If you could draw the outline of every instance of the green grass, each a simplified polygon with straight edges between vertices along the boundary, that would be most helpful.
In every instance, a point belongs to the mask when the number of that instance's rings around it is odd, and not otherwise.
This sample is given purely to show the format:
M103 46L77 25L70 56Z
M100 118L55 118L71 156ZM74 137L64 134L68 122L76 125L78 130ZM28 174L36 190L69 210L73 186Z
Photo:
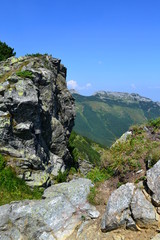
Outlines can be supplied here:
M126 142L119 142L111 148L105 151L102 157L102 165L100 165L106 169L110 168L110 169L114 174L115 175L125 174L128 172L134 171L134 172L142 168L141 164L145 165L148 160L150 163L150 167L152 167L160 158L160 141L155 141L155 140L151 138L152 134L152 129L150 129L150 132L151 136L148 136L148 133L145 132L143 128L145 126L141 125L143 126L135 126L131 128L133 133L132 136L130 136ZM155 126L160 130L159 124L159 120L158 119L148 123L153 129Z
M32 79L33 77L32 72L27 70L25 71L18 71L17 70L16 75L23 78L28 78Z
M150 127L154 127L154 129L156 129L160 128L160 118L159 118L149 121L148 126Z
M55 179L56 183L59 183L66 182L68 174L69 174L68 170L67 170L63 172L62 172L59 170L57 177Z
M102 170L97 167L93 169L87 174L87 178L88 178L94 183L99 183L104 181L108 179L111 175L107 170L103 169Z
M49 55L47 53L43 54L39 53L34 53L30 54L26 54L26 56L33 57L43 57L45 55Z
M0 205L6 204L12 202L10 201L14 201L26 199L40 199L42 196L43 190L37 188L31 189L30 188L30 187L26 185L25 181L17 177L16 174L12 168L6 165L6 163L2 155L0 155Z
M91 187L90 189L90 193L88 194L87 199L88 200L90 204L95 205L97 205L96 199L97 191L96 187Z

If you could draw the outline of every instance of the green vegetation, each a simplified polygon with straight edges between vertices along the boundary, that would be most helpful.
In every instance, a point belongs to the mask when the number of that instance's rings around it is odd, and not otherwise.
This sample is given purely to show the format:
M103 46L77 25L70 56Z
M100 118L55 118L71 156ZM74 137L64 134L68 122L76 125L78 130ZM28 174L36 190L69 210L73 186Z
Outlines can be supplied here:
M100 143L104 146L111 146L122 134L128 130L130 126L137 124L142 124L146 122L151 119L154 119L160 116L160 107L152 102L135 101L119 100L111 98L103 99L96 96L85 97L77 94L72 94L75 99L76 107L76 115L74 131L81 135L85 136L94 141Z
M27 70L25 71L18 71L17 70L16 75L23 78L28 78L32 79L33 77L32 72Z
M85 159L89 161L93 164L95 165L99 165L100 163L100 153L102 153L104 148L99 144L98 144L87 138L79 135L73 131L72 132L69 139L69 148L71 153L73 157L75 162L79 161L77 160L79 159L83 160Z
M160 118L158 118L154 120L150 120L147 126L152 127L154 127L154 130L156 130L160 128Z
M91 191L88 197L89 202L93 204L98 204L97 201L99 194L98 187L99 189L99 184L103 182L108 179L114 178L118 180L117 184L117 188L126 182L131 181L137 183L141 181L145 180L145 171L149 168L153 166L160 158L160 118L150 121L145 125L133 126L129 129L132 131L132 135L128 137L126 141L120 142L120 141L115 144L109 149L104 150L100 160L100 165L90 171L86 176L95 184L94 188L91 188ZM139 169L144 169L142 175L135 174Z
M87 179L88 178L94 183L98 183L102 182L106 180L111 176L108 172L108 171L104 169L100 169L96 167L97 168L92 169L87 175Z
M55 179L57 184L58 183L66 182L68 174L69 173L68 170L67 170L63 172L62 173L59 169L58 175Z
M26 56L37 57L42 57L44 55L39 53L38 53L35 53L31 54L26 54Z
M160 158L160 140L155 140L156 135L153 135L153 131L156 125L158 134L160 131L159 123L159 119L153 121L152 121L151 121L146 125L150 127L145 130L144 126L138 126L140 127L135 126L131 128L132 132L132 136L128 137L127 141L123 142L119 142L113 146L113 147L108 150L105 151L102 157L102 159L101 166L107 169L109 168L114 174L115 175L124 175L129 172L134 171L136 171L142 168L146 168L145 167L148 161L150 165L151 168Z
M16 54L16 52L14 52L14 48L9 47L5 42L1 42L0 40L0 61L3 61L10 57L17 55Z
M90 192L87 197L87 198L90 204L95 205L97 205L96 197L97 193L97 191L96 187L92 187L90 188Z
M42 192L44 192L40 189L36 188L35 187L32 191L29 186L26 185L25 181L17 177L16 174L12 168L6 165L6 163L2 155L0 155L0 205L6 204L12 202L10 201L15 201L25 199L40 199L42 196Z

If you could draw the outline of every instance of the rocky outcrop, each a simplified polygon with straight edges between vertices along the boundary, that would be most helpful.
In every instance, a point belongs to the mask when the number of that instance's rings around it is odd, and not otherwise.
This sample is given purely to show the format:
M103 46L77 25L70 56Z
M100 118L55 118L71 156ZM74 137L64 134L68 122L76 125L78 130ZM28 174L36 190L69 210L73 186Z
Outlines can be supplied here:
M66 166L70 164L72 159L68 150L67 146L70 133L74 124L74 118L75 114L74 107L74 101L66 86L66 68L60 63L61 61L50 56L46 55L32 55L30 56L16 58L12 57L5 61L0 63L0 148L0 152L5 156L8 163L10 165L14 168L19 176L25 179L30 186L48 186L52 181L52 177L57 175L59 170L64 171Z
M147 184L152 193L152 200L155 206L159 207L160 205L160 161L158 161L151 169L147 171Z
M123 185L118 189L112 193L108 201L105 214L102 221L101 228L104 231L109 231L115 229L119 227L126 226L129 228L135 227L135 223L133 219L131 217L130 205L132 200L132 198L135 188L134 184L130 183L125 184L127 185Z
M130 135L131 137L132 135L132 131L128 131L126 132L118 139L116 141L111 147L114 147L116 144L126 142Z
M28 200L20 202L16 202L6 205L0 207L0 239L6 239L4 240L15 239L13 240L21 239L25 239L44 240L48 239L53 240L59 239L57 240L65 239L73 232L75 228L79 225L86 219L96 218L99 216L99 212L92 206L87 202L87 196L89 192L92 185L90 180L86 179L76 179L78 180L73 180L68 183L65 183L54 185L45 190L43 197L43 200L36 201L32 200L30 201Z
M143 191L139 188L138 188L132 183L128 183L120 187L112 193L107 203L106 210L101 223L101 227L102 231L108 231L116 229L121 227L134 230L141 228L157 227L159 223L159 216L154 205L159 207L159 198L160 186L159 182L160 168L160 159L151 169L147 171L147 183L150 190L151 196L144 190Z

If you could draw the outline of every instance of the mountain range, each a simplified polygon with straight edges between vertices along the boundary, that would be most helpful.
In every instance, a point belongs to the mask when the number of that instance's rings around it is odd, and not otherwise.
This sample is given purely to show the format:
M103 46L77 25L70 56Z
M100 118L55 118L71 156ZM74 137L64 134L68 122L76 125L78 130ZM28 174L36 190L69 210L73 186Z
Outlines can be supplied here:
M111 92L101 91L97 92L91 96L83 96L72 90L70 90L75 100L76 106L76 117L75 122L74 131L88 138L105 146L111 146L114 141L127 131L130 126L144 123L151 119L154 119L160 116L160 102L155 102L148 98L140 96L139 94L131 93L133 94L118 92Z

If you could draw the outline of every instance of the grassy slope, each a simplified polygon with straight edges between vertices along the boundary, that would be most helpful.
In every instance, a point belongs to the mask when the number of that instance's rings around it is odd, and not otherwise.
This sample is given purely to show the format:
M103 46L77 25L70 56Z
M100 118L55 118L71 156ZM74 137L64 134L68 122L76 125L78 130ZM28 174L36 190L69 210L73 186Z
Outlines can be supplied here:
M72 131L72 132L69 139L69 148L71 152L75 162L79 161L77 160L79 159L83 161L84 159L87 160L96 166L100 165L100 154L104 151L104 147L99 144L95 143L95 142Z
M113 142L123 134L131 125L144 123L148 120L160 116L160 107L149 102L143 102L139 103L139 102L132 103L113 100L108 100L104 102L95 96L87 97L82 96L77 94L73 94L76 101L76 109L77 115L76 117L74 130L78 133L91 139L96 142L98 142L106 146L111 146Z
M31 190L29 186L27 186L24 180L18 178L12 168L6 165L6 161L5 161L3 156L1 154L0 157L0 205L6 204L12 202L10 201L15 201L25 199L40 199L42 195L42 190L36 188L32 190Z
M117 175L123 178L125 183L125 175L135 172L143 168L145 174L146 169L153 166L160 158L160 118L157 119L150 121L145 125L131 127L132 135L128 137L127 141L123 142L119 142L109 149L105 151L101 159L101 168L106 170L115 176Z
M132 135L128 137L127 142L120 142L115 145L111 148L104 151L101 159L100 166L93 168L88 174L88 178L92 180L96 184L91 190L90 194L88 195L88 199L90 203L97 205L101 204L105 199L103 199L108 190L105 192L106 185L107 186L113 190L123 184L127 182L132 182L137 183L142 180L145 180L145 174L147 169L152 167L160 158L160 118L149 122L145 125L131 127ZM107 183L103 181L108 180Z

